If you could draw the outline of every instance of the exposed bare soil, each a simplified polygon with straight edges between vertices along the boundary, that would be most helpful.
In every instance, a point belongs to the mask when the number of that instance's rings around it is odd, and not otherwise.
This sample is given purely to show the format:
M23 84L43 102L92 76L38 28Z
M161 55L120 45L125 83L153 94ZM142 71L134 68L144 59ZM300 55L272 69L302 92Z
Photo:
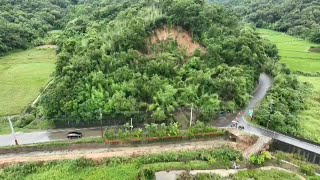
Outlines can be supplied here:
M206 51L204 47L202 47L199 43L195 42L193 42L193 40L189 32L186 31L179 27L174 28L170 28L166 26L160 28L155 31L154 35L151 36L150 41L151 45L153 45L162 42L166 42L170 40L172 40L176 41L180 50L186 50L186 55L191 57L198 48L203 54Z
M13 164L28 162L36 162L53 161L71 159L84 158L91 159L97 161L107 158L123 156L139 156L147 154L153 154L165 152L178 151L194 150L216 148L226 146L235 147L236 143L228 141L220 140L213 140L209 141L187 142L183 143L161 144L148 145L133 147L120 147L106 148L92 149L70 150L59 151L45 152L35 152L16 154L12 154L0 155L0 168L8 165Z
M308 50L311 52L316 53L320 53L320 47L312 47Z
M58 47L55 45L44 45L36 47L36 49L55 49Z
M128 156L134 157L143 155L148 154L155 154L165 152L194 150L205 149L218 148L224 146L228 146L236 149L240 151L245 155L249 153L255 153L255 151L259 151L264 142L264 140L262 144L258 139L257 143L252 144L255 138L251 136L245 136L243 135L242 139L246 139L237 142L233 142L221 139L210 140L204 141L196 141L184 142L172 143L160 144L162 143L155 144L143 145L128 147L111 147L91 149L65 150L56 151L48 152L45 151L41 152L17 153L10 154L0 155L0 167L4 167L13 164L29 162L41 162L83 158L91 159L99 162L104 159L113 157Z

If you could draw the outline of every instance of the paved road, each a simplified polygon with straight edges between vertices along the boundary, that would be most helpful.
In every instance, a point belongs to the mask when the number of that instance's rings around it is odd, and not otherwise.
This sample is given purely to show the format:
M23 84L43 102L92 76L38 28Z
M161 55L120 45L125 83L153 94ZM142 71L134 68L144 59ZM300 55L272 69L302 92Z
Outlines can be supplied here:
M320 154L320 147L291 137L260 127L257 127L248 123L242 115L240 118L239 116L239 126L244 126L244 131L256 135L269 137L295 146L304 149L308 150L315 153ZM269 76L265 74L261 74L258 87L255 92L248 106L244 111L245 114L251 109L255 107L265 96L267 92L270 88L272 85L272 80ZM231 127L230 123L227 127Z
M84 137L97 137L101 136L101 132L100 128L85 128L81 129L65 129L50 131L39 132L29 133L17 133L16 136L17 139L19 144L30 144L48 142L52 141L65 140L67 139L66 136L68 132L75 130L79 130L83 133ZM6 146L15 145L14 140L12 135L3 135L5 136L0 136L0 146Z

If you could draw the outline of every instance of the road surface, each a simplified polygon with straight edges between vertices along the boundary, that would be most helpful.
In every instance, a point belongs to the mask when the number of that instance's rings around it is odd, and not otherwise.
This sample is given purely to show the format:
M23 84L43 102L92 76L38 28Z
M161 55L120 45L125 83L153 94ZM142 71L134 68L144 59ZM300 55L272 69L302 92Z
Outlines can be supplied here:
M295 146L315 153L320 154L320 146L317 146L313 144L284 135L267 129L262 127L258 127L253 125L246 121L244 117L242 116L238 118L239 122L238 126L244 126L244 131L253 134L260 136L264 136L272 138ZM258 87L257 88L254 94L247 107L244 111L244 114L247 114L249 110L255 108L258 104L265 96L267 92L270 88L272 85L272 80L269 76L265 74L261 74ZM231 124L228 124L227 127L231 127Z
M67 140L66 136L68 132L76 130L81 132L83 133L83 137L97 137L101 136L101 132L100 128L85 128L81 129L65 129L50 131L39 132L29 133L16 133L16 137L18 142L20 145L25 144L30 144L48 142L62 140ZM14 139L12 135L2 135L4 136L0 136L0 146L6 146L15 145Z

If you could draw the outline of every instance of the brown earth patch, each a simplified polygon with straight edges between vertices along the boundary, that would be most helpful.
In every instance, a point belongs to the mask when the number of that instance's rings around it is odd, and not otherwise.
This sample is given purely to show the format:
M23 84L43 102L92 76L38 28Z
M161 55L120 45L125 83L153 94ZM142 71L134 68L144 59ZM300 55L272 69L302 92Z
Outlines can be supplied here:
M150 39L150 44L152 45L157 44L161 42L167 42L171 40L172 40L176 41L180 50L186 50L186 55L188 56L192 56L197 49L199 49L201 53L205 53L206 49L198 43L197 42L193 42L193 40L189 32L186 31L181 28L178 27L174 28L170 28L166 26L163 27L158 29L157 29ZM149 53L150 51L150 46L149 48Z
M320 47L310 47L309 52L318 53L320 53Z
M149 154L157 154L165 152L190 151L194 151L204 149L211 149L223 147L236 147L237 143L218 139L215 140L203 141L195 141L175 143L157 144L141 146L123 147L104 148L88 149L72 150L58 151L46 152L48 151L38 152L24 153L14 154L0 155L0 169L7 166L15 164L22 164L28 162L40 162L55 161L68 160L81 158L90 159L99 162L105 159L116 157L136 157Z

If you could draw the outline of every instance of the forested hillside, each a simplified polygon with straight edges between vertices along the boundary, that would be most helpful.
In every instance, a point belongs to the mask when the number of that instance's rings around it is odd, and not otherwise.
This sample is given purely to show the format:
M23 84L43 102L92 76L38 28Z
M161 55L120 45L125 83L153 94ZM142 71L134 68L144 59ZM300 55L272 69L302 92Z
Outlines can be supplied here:
M24 49L30 46L39 43L35 40L44 36L49 30L62 28L64 26L62 20L66 13L66 8L71 4L77 1L65 0L0 0L0 56L10 51L17 49Z
M257 27L261 28L261 27L288 33L288 34L311 40L313 42L320 43L320 1L316 0L259 0L253 1L247 0L243 1L239 0L216 0L213 2L218 2L223 4L234 9L242 16L244 16L248 21L253 23Z
M248 101L258 80L259 74L267 69L267 64L273 64L272 61L277 61L277 51L274 46L263 40L251 29L246 27L232 14L220 7L199 0L169 1L158 2L145 0L110 1L87 1L79 4L71 10L66 18L71 20L67 24L59 43L58 58L55 81L42 97L37 109L37 116L43 115L51 119L62 119L82 121L86 121L99 119L100 111L104 117L128 117L144 115L148 115L155 121L175 120L175 114L190 109L193 103L197 118L204 120L210 118L222 111L235 111L244 107Z

